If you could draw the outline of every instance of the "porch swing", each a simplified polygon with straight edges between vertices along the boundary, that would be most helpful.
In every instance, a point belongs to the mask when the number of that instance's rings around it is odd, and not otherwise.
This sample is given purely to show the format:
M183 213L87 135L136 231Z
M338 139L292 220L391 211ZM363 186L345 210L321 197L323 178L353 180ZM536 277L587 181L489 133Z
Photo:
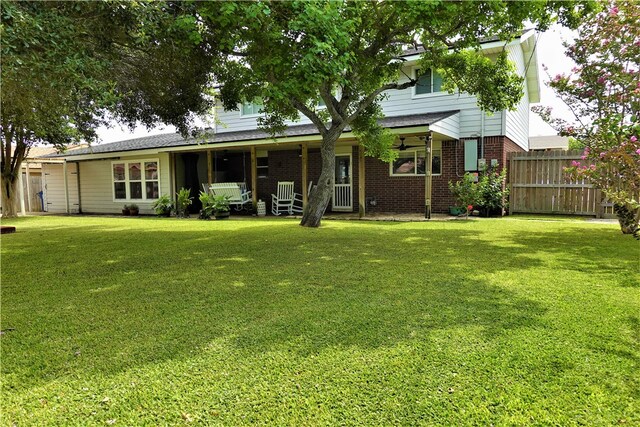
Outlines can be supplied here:
M212 183L208 188L210 193L214 196L227 196L229 199L229 203L236 211L247 210L252 204L251 191L246 190L246 155L243 150L242 155L243 182L230 182ZM214 176L217 176L217 152L214 150Z

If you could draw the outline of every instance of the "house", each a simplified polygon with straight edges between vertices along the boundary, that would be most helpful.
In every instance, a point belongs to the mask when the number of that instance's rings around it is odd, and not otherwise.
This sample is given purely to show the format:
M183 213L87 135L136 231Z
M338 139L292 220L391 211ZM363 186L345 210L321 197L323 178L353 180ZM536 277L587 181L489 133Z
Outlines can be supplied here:
M533 136L529 138L529 150L534 151L568 150L569 144L569 139L570 138L556 135L548 135L544 136Z
M454 202L448 188L449 181L456 181L467 171L476 172L483 163L506 168L508 152L528 150L529 103L539 102L539 80L534 31L528 31L509 44L495 40L483 41L482 48L486 55L495 56L504 49L525 80L524 95L516 110L485 114L477 106L475 97L462 93L450 94L441 90L442 77L430 70L423 72L416 67L420 51L406 51L402 75L420 77L418 86L402 90L390 90L382 104L385 117L380 123L397 135L398 159L391 164L365 156L351 132L345 130L336 147L336 185L334 197L328 209L337 212L358 212L359 208L371 212L425 212L425 137L432 136L432 210L445 213ZM63 155L67 175L61 175L66 185L64 206L52 205L50 209L88 213L118 213L124 204L136 202L143 214L152 213L151 204L161 194L173 194L181 187L190 188L195 196L203 183L222 182L244 182L253 192L254 202L262 198L267 204L267 212L278 181L294 181L296 191L306 196L309 182L317 182L320 172L320 137L315 127L303 117L274 140L256 127L261 106L245 102L235 111L216 110L218 126L205 140L185 139L176 134L151 136L69 151Z

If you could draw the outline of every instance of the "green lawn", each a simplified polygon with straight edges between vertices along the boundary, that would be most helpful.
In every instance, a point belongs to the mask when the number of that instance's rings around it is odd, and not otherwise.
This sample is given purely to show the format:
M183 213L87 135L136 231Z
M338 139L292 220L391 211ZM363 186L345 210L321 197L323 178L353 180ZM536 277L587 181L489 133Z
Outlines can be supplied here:
M416 223L325 221L321 229L303 229L294 221L281 219L210 221L143 218L35 217L3 222L18 227L17 234L2 236L1 317L2 425L162 425L166 424L275 425L640 425L640 244L611 225L574 221L534 221L530 218Z

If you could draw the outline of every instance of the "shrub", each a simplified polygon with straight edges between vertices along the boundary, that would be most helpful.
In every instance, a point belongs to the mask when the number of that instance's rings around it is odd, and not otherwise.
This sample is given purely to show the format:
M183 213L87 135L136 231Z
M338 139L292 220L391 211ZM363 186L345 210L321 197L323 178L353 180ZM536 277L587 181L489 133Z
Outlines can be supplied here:
M199 199L202 205L202 210L201 208L199 219L210 219L214 212L215 206L215 197L205 192L200 192Z
M479 200L479 189L475 182L475 176L467 172L460 181L454 183L450 181L449 184L449 189L456 199L459 206L466 210L466 215L468 216L471 207L476 206Z
M501 214L503 209L508 208L508 201L509 189L506 185L506 176L507 172L504 167L500 173L496 172L496 168L489 167L482 172L477 185L478 189L478 198L477 203L479 208L484 211L487 216L494 214Z
M157 216L169 216L173 208L173 204L169 196L165 194L160 197L153 203L152 207Z
M188 218L189 216L188 207L193 203L193 197L190 197L190 189L181 188L176 194L177 198L176 203L176 213L177 217L182 218Z

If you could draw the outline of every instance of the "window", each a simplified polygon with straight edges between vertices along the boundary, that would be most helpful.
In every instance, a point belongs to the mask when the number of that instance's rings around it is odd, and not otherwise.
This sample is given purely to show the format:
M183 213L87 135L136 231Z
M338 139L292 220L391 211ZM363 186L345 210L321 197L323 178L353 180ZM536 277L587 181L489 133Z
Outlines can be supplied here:
M241 116L253 116L261 114L263 106L262 101L256 100L252 102L246 102L242 103L240 110Z
M257 177L260 178L267 178L268 176L268 157L257 157L257 167L256 165L257 173Z
M147 161L137 160L139 161L121 162L112 162L114 197L115 200L150 200L159 198L159 164L157 160L151 160Z
M415 71L415 78L417 79L417 83L414 89L414 95L423 95L435 93L442 91L442 85L443 81L442 76L435 71L431 69L427 70L425 73L421 73L421 70L417 69Z
M414 150L412 151L400 151L397 159L390 163L390 176L417 176L425 174L425 150ZM432 149L432 175L440 175L442 162L441 157L441 148L436 149Z

